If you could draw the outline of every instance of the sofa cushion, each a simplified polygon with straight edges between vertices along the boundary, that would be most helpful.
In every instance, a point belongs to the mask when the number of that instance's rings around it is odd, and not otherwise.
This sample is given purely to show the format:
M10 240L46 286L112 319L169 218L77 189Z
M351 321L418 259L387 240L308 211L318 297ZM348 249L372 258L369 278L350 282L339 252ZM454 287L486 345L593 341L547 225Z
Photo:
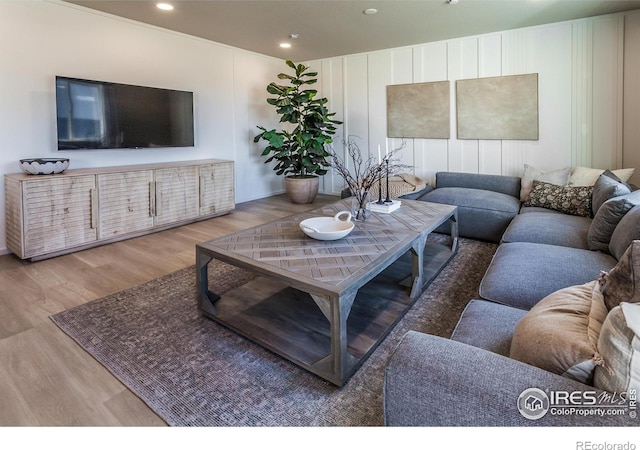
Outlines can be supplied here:
M422 190L405 194L399 197L401 199L416 200L418 199L427 193L432 191L434 188L429 185L425 186Z
M602 281L603 285L602 289L606 306L610 310L624 302L635 303L640 302L640 240L634 240L618 262L609 272L603 274Z
M635 191L628 194L612 198L606 201L600 206L595 215L591 224L588 234L588 249L609 252L609 246L612 235L621 219L635 206L640 204L640 191Z
M605 391L621 393L640 390L640 304L622 303L609 313L602 327L598 343L598 349L605 365L596 368L594 375L594 386Z
M471 208L503 212L507 212L515 215L519 212L520 204L517 199L509 195L492 191L458 187L449 187L445 188L437 188L421 198L423 200L456 205L460 207Z
M597 347L600 330L608 311L605 305L598 280L581 285L568 287L555 292L544 298L528 312L516 326L511 344L510 357L517 360L584 383L591 383L594 368L602 363Z
M598 179L593 187L592 200L592 212L594 216L602 205L608 200L622 195L629 194L631 191L630 186L623 182L619 178L609 171L605 171Z
M548 214L553 214L560 215L564 214L562 212L545 208L539 207L529 206L525 206L523 205L520 210L520 214L528 213L533 212L540 212Z
M587 238L591 223L591 218L562 214L552 214L545 212L531 212L524 214L520 214L513 219L502 237L502 242L530 242L586 249L588 249Z
M518 214L520 203L517 198L503 193L472 188L454 187L436 188L420 198L420 200L438 203L458 205L458 227L459 235L463 237L499 242L500 238L513 218ZM435 230L439 232L449 232L446 224Z
M523 310L478 299L474 299L467 304L453 332L451 339L493 352L507 357L510 351L512 335L517 324L527 312Z
M591 200L593 189L591 186L582 186L576 187L566 186L562 186L537 180L534 180L531 191L527 200L525 201L524 206L534 206L548 208L554 210L560 211L566 214L581 216L590 217L592 212Z
M568 185L575 186L593 186L596 182L601 174L605 173L605 169L596 169L578 166L572 170ZM610 171L624 182L628 181L635 171L632 167L628 169L619 169Z
M480 284L479 291L481 298L519 308L529 309L550 293L569 286L583 284L598 278L601 272L610 270L618 263L612 256L602 253L581 249L544 244L522 242L502 243L495 254Z
M525 164L524 167L524 172L521 181L520 200L523 202L528 199L532 186L533 181L536 180L542 181L558 185L567 185L568 183L571 172L571 168L565 168L551 171L547 171Z
M456 172L445 172L436 172L436 187L441 188L450 187L469 188L496 192L508 195L517 198L519 197L521 187L520 178L512 176L484 174Z

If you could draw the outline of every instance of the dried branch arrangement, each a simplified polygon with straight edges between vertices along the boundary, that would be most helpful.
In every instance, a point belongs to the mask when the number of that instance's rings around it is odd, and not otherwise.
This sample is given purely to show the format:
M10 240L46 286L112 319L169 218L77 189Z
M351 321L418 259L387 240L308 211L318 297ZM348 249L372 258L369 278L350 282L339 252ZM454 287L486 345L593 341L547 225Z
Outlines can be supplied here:
M400 163L397 153L406 147L406 143L404 140L401 146L388 152L384 155L380 155L377 163L373 154L365 159L355 141L350 138L345 143L347 156L351 163L352 169L350 170L345 160L341 157L332 149L328 150L331 156L331 165L342 177L354 196L370 191L374 184L386 176L391 176L404 170L411 169L412 166Z
M413 166L408 165L401 163L398 157L398 153L407 146L404 140L401 146L382 155L379 149L377 163L374 154L364 158L357 144L351 137L345 141L346 155L344 159L331 148L329 152L331 156L331 166L342 176L352 195L357 201L360 209L364 211L368 198L368 193L375 184L385 177L391 176L404 170L411 169ZM350 161L351 170L345 161Z

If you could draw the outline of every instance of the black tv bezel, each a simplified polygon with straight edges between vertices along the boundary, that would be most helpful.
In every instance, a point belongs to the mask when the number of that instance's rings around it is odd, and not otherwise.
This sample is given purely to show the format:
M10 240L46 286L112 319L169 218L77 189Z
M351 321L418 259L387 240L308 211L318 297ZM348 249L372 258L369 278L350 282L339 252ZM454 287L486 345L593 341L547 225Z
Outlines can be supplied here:
M195 147L195 96L193 91L158 87L154 86L116 82L60 75L56 75L54 87L55 109L56 149L60 152L64 152L110 150L134 150L157 149L184 148L191 148ZM174 145L142 146L126 146L100 147L82 146L74 148L67 148L69 147L60 148L61 143L58 124L59 114L57 102L57 87L59 79L109 86L120 86L154 90L168 92L177 92L190 95L191 103L190 113L191 135L190 145Z

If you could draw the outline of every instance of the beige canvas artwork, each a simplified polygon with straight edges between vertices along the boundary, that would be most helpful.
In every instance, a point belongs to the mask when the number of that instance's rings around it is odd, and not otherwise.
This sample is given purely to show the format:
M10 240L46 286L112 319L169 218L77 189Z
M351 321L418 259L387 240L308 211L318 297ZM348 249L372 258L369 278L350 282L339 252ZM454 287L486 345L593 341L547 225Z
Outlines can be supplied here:
M539 140L538 113L538 74L520 75L462 80L456 81L457 117L457 133L458 139L514 140Z
M387 86L387 136L398 138L437 138L448 139L450 135L450 82L446 81L409 84L393 85Z

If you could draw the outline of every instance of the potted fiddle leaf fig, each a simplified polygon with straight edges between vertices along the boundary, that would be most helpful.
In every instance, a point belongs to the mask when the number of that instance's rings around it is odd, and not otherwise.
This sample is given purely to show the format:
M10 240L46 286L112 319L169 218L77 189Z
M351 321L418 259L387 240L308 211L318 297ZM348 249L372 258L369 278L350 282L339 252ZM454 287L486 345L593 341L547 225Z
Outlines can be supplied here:
M287 84L270 83L267 87L267 92L275 96L266 100L276 108L276 113L280 115L280 122L288 124L287 129L278 130L257 126L262 131L254 139L255 144L264 139L268 144L261 155L267 157L265 163L276 161L274 169L278 175L284 175L286 194L293 203L311 203L317 195L319 176L325 175L330 164L327 159L330 155L325 147L332 142L332 136L336 131L336 125L343 123L334 119L335 114L328 111L326 98L317 98L317 90L310 88L317 80L317 72L311 72L309 67L286 60L287 66L293 70L293 74L280 73L277 79L284 80Z

